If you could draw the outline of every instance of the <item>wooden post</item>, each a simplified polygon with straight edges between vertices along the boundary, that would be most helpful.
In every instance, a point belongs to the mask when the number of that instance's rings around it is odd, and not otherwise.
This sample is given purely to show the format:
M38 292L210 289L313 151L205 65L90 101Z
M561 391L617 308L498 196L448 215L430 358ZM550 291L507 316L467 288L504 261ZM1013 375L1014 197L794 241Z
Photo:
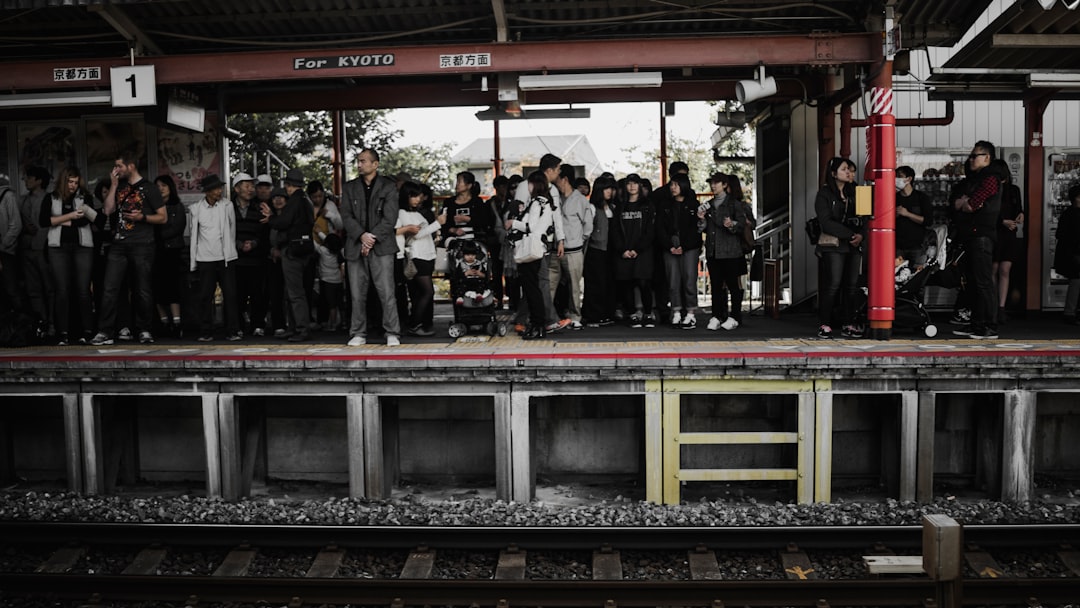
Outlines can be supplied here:
M75 393L62 394L66 458L67 484L69 490L75 492L83 492L84 475L82 457L82 442L80 426L80 395Z
M814 502L831 502L832 441L833 417L833 394L830 390L825 392L816 392L816 402L815 423L813 435L816 441L813 472Z
M366 455L364 437L365 420L364 401L364 393L346 395L346 408L348 455L349 494L351 498L367 498L366 479Z
M494 396L493 411L494 423L496 496L497 500L511 501L513 494L513 448L511 420L512 398L510 391L499 391Z
M240 496L241 460L238 413L234 395L223 393L218 395L217 405L218 413L222 495L226 500L237 500Z
M815 468L816 440L815 430L817 397L817 392L803 392L798 394L798 430L799 442L797 446L797 468L798 472L797 489L797 499L799 503L805 504L814 502L814 494L818 473Z
M664 449L662 380L648 380L646 384L645 407L645 430L644 434L645 450L646 500L656 504L663 504L663 457Z
M918 446L916 472L916 500L925 503L932 501L933 497L934 464L935 460L934 448L935 440L936 392L918 392Z
M900 453L900 471L899 500L904 501L913 501L916 497L919 443L918 423L920 394L915 391L902 391L901 396L901 403L900 422L901 430Z
M1032 450L1036 416L1036 392L1022 390L1005 391L1004 417L1002 492L1002 500L1023 502L1031 499L1033 491L1033 457Z
M535 481L533 473L531 454L530 405L530 393L513 391L510 398L510 430L512 457L512 481L511 500L525 502L531 501L535 494Z
M206 463L207 497L222 497L221 460L221 451L218 415L218 401L219 395L215 393L205 393L201 395L204 442L206 457Z
M365 483L368 498L379 499L388 498L388 480L386 475L383 448L382 407L378 395L364 393L361 398L363 410Z

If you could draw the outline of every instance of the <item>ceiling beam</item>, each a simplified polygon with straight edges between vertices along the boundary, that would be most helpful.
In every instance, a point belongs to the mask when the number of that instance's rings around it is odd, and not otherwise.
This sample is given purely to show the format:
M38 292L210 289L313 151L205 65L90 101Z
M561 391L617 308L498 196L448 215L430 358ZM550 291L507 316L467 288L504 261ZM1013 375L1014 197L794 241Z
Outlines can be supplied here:
M1001 48L1075 48L1080 47L1080 34L994 34L991 46Z
M411 47L376 47L328 50L318 49L161 56L139 62L155 65L157 84L165 85L271 81L322 80L326 79L467 74L484 75L506 72L530 73L555 71L632 70L687 68L745 68L747 78L760 62L770 67L787 66L826 66L869 63L880 57L880 33L817 36L794 35L590 41L521 42ZM87 82L53 82L54 67L102 67L103 79L90 85L108 86L109 67L128 64L126 59L113 58L64 60L2 64L5 71L4 89L11 91L87 87ZM441 68L441 56L491 56L487 65L449 65Z
M137 45L137 54L165 55L162 49L144 32L117 6L113 4L105 4L101 5L91 5L87 11L97 13L129 42L134 41Z
M492 0L492 9L496 24L497 42L508 42L508 29L504 0Z

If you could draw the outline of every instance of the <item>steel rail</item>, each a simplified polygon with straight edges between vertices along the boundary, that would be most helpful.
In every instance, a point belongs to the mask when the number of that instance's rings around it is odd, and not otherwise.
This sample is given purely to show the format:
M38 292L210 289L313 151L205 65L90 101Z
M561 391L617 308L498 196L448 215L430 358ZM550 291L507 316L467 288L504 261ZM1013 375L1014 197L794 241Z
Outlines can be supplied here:
M504 600L513 605L575 606L599 606L609 601L626 606L691 605L708 606L718 600L731 605L766 606L813 606L822 598L833 606L918 606L935 595L935 583L926 579L716 581L561 581L310 579L289 578L27 574L0 574L0 589L6 594L74 598L87 598L95 594L106 601L182 601L192 595L209 602L254 601L285 603L296 597L305 603L355 603L384 606L399 601L406 605L495 605ZM998 579L963 581L963 605L1026 605L1029 598L1038 597L1041 602L1073 602L1080 592L1080 579Z
M861 549L880 543L893 548L922 547L922 526L774 527L483 527L369 526L89 523L0 521L0 538L6 543L61 543L78 542L109 545L139 543L156 543L173 546L225 546L243 544L282 547L312 547L330 545L369 548L406 548L422 546L480 550L501 549L513 543L525 549L542 550L592 549L606 543L622 549L680 550L704 545L712 549L764 550L781 548L793 542L803 549ZM1019 547L1080 545L1080 524L1036 525L973 525L963 527L964 542L996 547Z

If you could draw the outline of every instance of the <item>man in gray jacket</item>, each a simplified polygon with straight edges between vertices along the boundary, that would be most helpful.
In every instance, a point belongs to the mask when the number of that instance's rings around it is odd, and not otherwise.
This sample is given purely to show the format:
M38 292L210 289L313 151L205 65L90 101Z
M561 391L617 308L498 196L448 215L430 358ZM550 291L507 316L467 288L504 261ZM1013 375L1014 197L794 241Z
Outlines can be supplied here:
M367 313L366 308L369 284L374 284L381 306L387 346L400 345L400 326L395 296L394 261L397 250L395 231L399 207L397 189L393 180L378 174L379 156L377 152L370 148L362 150L358 157L359 177L344 184L340 210L346 233L344 253L352 303L349 346L360 346L366 344L367 332Z
M555 182L561 198L560 210L562 215L565 239L563 256L551 259L549 263L549 290L553 301L560 282L567 282L570 296L567 313L571 321L570 328L576 330L583 329L581 310L582 280L584 264L584 250L587 236L592 233L594 220L595 208L589 201L574 185L576 173L572 165L562 164Z

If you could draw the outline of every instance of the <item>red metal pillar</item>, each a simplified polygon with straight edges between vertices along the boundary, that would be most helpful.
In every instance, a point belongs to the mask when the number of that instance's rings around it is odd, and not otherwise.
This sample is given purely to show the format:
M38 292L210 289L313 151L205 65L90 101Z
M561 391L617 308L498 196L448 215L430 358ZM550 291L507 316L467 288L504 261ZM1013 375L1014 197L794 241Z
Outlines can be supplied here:
M331 153L332 175L332 193L340 195L343 190L343 184L345 180L346 161L345 138L345 125L344 112L340 110L331 111L332 125L332 146Z
M660 116L660 173L660 184L654 184L654 190L659 188L668 182L667 169L668 164L667 145L666 114L663 101L659 102Z
M895 193L896 146L892 88L892 61L884 60L882 66L873 83L870 123L867 134L868 141L872 141L873 209L867 248L869 252L867 269L869 293L868 319L870 324L870 336L879 339L888 339L891 335L892 323L895 317Z
M1024 228L1027 245L1027 256L1026 309L1036 311L1041 310L1044 278L1043 263L1043 240L1049 236L1043 234L1044 212L1044 189L1046 165L1045 151L1043 145L1043 117L1052 95L1047 92L1024 99L1025 117L1025 132L1027 144L1025 151L1025 189L1027 200Z
M501 163L502 163L501 152L500 129L500 120L494 120L493 123L493 178L500 175L502 170Z

